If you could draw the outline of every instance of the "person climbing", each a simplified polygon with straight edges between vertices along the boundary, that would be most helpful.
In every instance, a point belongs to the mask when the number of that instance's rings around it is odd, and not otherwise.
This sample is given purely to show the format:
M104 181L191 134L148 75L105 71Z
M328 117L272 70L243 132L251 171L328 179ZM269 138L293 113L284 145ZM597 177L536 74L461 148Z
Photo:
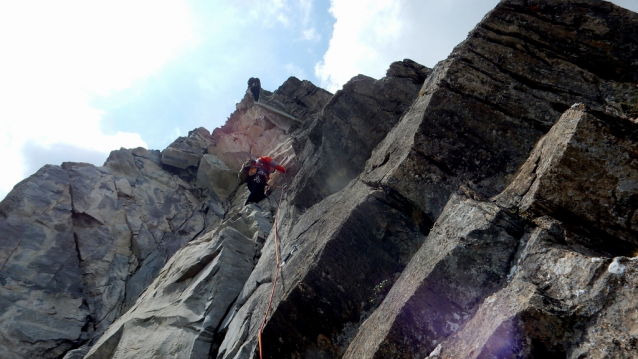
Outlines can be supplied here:
M271 157L263 156L257 159L245 162L240 171L239 176L242 182L246 182L250 193L244 205L254 202L256 203L266 198L265 190L270 177L270 173L274 173L275 170L285 173L286 169Z
M251 77L248 81L248 87L252 94L255 102L258 102L261 87L259 78L257 78Z

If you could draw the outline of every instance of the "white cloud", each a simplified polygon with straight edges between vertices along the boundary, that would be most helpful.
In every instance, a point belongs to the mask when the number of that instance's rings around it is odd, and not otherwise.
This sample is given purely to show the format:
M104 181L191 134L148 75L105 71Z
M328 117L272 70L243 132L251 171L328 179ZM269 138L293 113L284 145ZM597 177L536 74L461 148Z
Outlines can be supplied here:
M82 151L105 153L123 147L147 146L139 134L117 132L113 135L103 134L99 124L103 113L89 105L93 95L105 95L131 86L134 82L150 76L160 69L177 51L193 41L189 9L182 1L164 0L118 0L100 1L62 0L53 2L24 0L15 2L0 2L0 101L0 149L3 153L1 167L13 169L4 172L0 179L0 199L33 168L33 159L24 157L37 152L26 148L56 149L55 153L67 153L72 157L59 160L74 161L73 152L84 158L99 158L95 156L80 155ZM62 151L61 148L77 148L79 151Z
M383 77L390 63L407 58L429 66L445 58L451 51L481 19L485 14L497 4L499 0L478 0L470 2L466 0L368 0L364 2L354 2L346 0L332 0L330 12L336 19L332 39L322 61L315 66L315 73L321 80L321 85L331 91L336 91L350 79L358 74L363 74L377 78Z
M302 25L306 26L309 24L312 11L313 0L299 0L298 4L299 4L300 17Z
M321 81L321 86L332 92L337 90L350 79L358 74L363 74L377 78L383 77L389 65L393 62L408 58L425 65L431 67L448 56L456 45L463 41L483 16L497 5L500 0L363 0L355 2L348 0L331 0L330 12L336 19L329 47L322 60L315 67L315 74ZM633 11L638 11L638 2L634 0L610 0Z

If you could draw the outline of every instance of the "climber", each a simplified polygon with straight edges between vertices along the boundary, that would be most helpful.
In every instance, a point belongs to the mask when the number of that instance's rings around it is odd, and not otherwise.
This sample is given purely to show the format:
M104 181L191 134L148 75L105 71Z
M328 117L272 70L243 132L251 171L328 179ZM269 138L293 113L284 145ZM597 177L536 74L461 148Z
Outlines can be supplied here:
M276 161L271 158L266 156L263 156L255 160L250 160L244 163L239 173L239 176L242 182L246 182L250 193L245 203L246 204L253 202L257 203L267 197L265 193L268 180L270 179L270 174L277 170L283 173L286 172L285 168Z
M259 78L255 78L251 77L248 81L248 87L253 96L255 102L258 102L261 87Z

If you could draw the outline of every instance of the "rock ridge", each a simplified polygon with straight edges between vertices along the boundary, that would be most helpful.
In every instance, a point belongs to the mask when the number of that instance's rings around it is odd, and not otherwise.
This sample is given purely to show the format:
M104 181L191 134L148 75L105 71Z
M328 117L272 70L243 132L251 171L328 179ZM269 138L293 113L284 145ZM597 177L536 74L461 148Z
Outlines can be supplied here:
M272 293L274 298L262 332L263 358L632 358L638 350L637 262L638 135L638 15L612 4L593 0L502 0L446 59L430 69L408 59L392 63L382 80L358 75L333 94L292 76L273 92L263 90L257 104L247 92L221 129L196 128L161 151L140 148L113 150L103 166L69 162L46 166L17 185L0 204L0 357L15 358L259 358L258 334ZM245 160L268 154L287 168L286 174L273 174L268 199L244 206L249 190L237 179L237 169ZM277 285L272 281L279 265Z

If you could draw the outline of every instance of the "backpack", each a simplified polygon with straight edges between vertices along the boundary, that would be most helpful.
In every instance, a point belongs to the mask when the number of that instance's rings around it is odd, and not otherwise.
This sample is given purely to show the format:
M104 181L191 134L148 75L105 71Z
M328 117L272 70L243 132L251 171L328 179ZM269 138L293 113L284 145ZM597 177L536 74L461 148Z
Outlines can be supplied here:
M238 173L238 176L240 180L240 183L243 183L247 182L248 177L251 176L255 175L257 168L254 164L254 160L246 160L248 161L244 162L241 168Z

